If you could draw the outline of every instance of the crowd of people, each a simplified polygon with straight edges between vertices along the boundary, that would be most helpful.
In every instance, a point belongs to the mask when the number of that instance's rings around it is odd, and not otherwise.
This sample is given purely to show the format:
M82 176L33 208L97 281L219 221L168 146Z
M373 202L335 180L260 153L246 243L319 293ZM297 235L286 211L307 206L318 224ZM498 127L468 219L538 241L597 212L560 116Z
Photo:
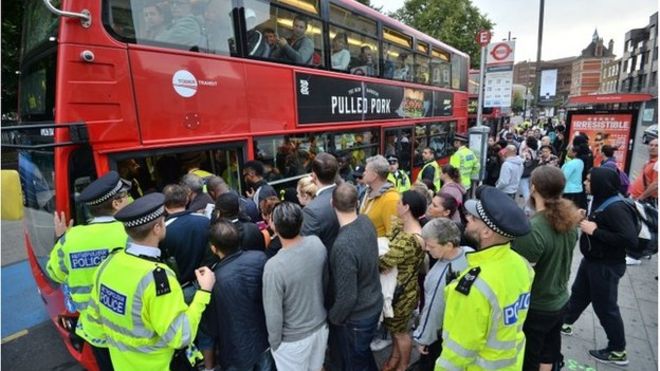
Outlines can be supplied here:
M342 177L340 162L330 153L318 153L311 161L311 174L300 179L294 192L277 192L264 178L264 164L248 160L241 169L248 190L242 196L219 177L195 168L175 183L131 201L132 184L112 170L93 182L78 196L94 218L87 224L73 227L60 213L54 216L57 240L47 265L48 276L63 285L69 311L80 313L75 333L90 345L100 369L191 369L201 361L204 369L241 370L379 370L372 350L389 335L393 347L381 370L407 370L415 346L421 358L415 363L418 370L496 369L501 370L558 370L562 362L560 333L571 335L572 325L591 303L609 341L605 348L588 351L595 359L620 365L628 364L623 324L617 303L618 282L625 272L627 253L638 252L627 263L639 262L652 245L638 248L638 219L624 196L657 203L657 139L649 144L650 159L637 179L625 190L622 172L612 162L612 148L600 148L603 164L595 164L586 138L579 134L569 144L560 126L551 140L533 127L523 139L508 127L491 139L486 170L486 185L477 187L480 162L458 134L450 163L440 167L430 147L423 151L425 163L413 183L407 169L400 169L397 155L373 155ZM577 244L584 255L570 292L568 288L573 251Z

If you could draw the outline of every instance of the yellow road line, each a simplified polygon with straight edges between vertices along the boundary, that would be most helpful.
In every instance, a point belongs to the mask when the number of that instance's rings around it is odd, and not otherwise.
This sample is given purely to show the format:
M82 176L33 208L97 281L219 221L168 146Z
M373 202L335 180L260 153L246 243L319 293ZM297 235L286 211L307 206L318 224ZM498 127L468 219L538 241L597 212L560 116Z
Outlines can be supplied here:
M28 330L24 330L26 329L20 331L6 337L2 339L1 343L4 344L11 341L15 340L23 336L28 334Z

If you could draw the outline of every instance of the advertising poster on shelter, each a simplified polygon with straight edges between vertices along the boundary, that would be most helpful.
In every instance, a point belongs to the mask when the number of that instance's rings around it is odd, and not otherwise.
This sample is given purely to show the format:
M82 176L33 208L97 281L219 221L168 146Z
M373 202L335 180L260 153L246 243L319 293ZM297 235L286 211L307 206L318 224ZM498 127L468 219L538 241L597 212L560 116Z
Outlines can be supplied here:
M601 113L589 113L585 114L572 114L570 121L570 128L569 137L571 141L579 133L585 133L589 138L589 145L594 156L594 166L599 166L604 158L601 150L603 145L609 145L617 148L614 155L616 159L619 169L624 170L628 155L628 144L630 139L633 116L632 113L617 113L613 114Z

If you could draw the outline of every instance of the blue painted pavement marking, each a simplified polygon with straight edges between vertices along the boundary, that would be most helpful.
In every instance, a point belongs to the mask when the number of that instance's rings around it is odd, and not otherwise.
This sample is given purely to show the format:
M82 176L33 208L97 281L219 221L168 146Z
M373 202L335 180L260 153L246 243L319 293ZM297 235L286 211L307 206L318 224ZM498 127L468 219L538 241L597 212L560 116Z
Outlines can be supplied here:
M30 270L28 261L25 260L14 264L2 267L0 271L2 282L2 289L1 298L2 302L1 313L2 322L1 327L1 337L3 338L22 330L30 328L49 319L47 313L45 306L38 293L36 284Z

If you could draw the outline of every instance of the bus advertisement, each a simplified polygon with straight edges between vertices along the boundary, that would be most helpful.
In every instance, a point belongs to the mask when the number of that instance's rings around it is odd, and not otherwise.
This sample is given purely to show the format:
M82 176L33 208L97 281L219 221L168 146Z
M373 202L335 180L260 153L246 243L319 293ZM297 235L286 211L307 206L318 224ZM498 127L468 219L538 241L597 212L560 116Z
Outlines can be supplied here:
M402 168L415 174L421 166L424 147L434 148L438 162L448 161L454 134L468 132L468 55L361 4L348 0L178 0L173 2L137 0L64 0L56 2L60 11L47 0L25 0L19 88L19 120L15 126L3 129L3 146L17 148L24 203L25 243L32 272L49 314L72 356L87 369L97 369L89 347L74 334L77 315L66 309L61 288L46 275L45 264L54 245L53 212L63 212L77 224L85 224L89 211L75 199L87 184L112 169L133 184L131 194L134 198L178 181L182 175L197 168L222 177L229 186L242 193L246 190L241 167L247 160L261 160L266 168L265 179L278 189L289 187L308 174L315 155L327 151L341 157L347 169L364 164L368 156L398 154Z

